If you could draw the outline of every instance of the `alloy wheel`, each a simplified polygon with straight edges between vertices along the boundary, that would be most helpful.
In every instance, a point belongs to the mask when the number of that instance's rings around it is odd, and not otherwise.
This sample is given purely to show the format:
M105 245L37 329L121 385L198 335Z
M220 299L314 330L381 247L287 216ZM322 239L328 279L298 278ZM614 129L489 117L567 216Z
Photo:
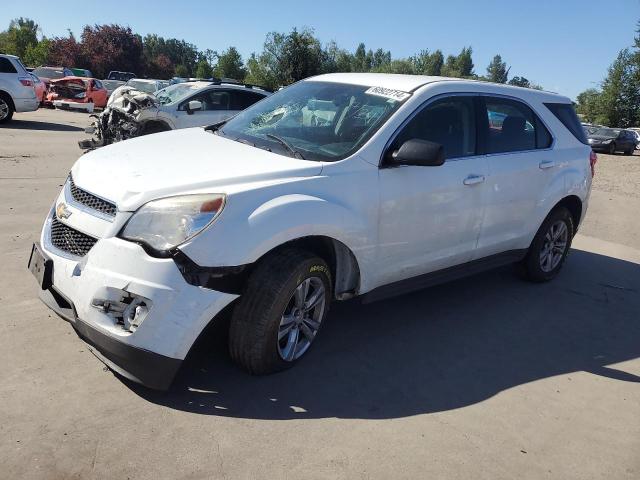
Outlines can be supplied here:
M309 277L304 280L296 287L281 319L278 331L278 353L282 359L289 362L294 361L301 357L308 349L316 335L321 323L326 304L326 292L324 284L319 277Z
M9 112L9 106L6 101L2 98L0 98L0 121L5 119L8 116Z
M544 238L544 242L539 256L540 264L540 268L545 272L551 272L558 266L562 259L568 246L568 228L564 221L559 220L551 225Z

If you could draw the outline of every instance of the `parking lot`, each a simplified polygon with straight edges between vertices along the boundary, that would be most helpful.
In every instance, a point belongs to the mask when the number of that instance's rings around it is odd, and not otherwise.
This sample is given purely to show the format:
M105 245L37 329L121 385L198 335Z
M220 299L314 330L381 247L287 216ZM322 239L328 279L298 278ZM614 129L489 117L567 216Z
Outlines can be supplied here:
M265 377L251 377L233 365L225 349L224 324L199 343L169 393L153 392L114 376L88 350L68 324L55 316L37 298L37 284L26 268L32 242L37 240L44 217L80 151L77 145L89 120L83 113L43 110L15 116L15 121L0 129L0 238L4 270L0 278L0 478L111 478L115 479L276 478L378 478L541 479L640 479L640 156L599 155L589 211L561 275L548 284L525 284L508 267L382 302L362 306L357 300L336 304L322 336L304 361L291 371Z

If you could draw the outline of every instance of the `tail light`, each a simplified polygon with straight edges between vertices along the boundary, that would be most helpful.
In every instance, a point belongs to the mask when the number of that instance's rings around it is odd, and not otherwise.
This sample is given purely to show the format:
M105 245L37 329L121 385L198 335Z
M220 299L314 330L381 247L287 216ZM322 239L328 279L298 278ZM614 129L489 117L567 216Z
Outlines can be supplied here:
M25 77L20 77L19 80L20 82L23 86L32 87L34 86L32 79Z
M590 154L590 166L592 175L592 179L594 177L595 173L595 166L597 162L597 154L592 150Z

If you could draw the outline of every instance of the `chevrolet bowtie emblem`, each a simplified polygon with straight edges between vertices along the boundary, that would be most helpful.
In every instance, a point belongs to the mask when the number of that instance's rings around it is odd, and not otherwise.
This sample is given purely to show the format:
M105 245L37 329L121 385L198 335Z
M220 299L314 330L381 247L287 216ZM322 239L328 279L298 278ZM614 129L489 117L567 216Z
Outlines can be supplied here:
M68 209L66 203L62 202L56 206L56 217L61 219L65 219L71 216L72 212Z

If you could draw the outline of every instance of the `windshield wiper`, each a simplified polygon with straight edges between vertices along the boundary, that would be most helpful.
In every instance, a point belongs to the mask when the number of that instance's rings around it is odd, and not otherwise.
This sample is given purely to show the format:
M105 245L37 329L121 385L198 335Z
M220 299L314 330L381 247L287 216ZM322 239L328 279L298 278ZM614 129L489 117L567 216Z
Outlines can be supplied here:
M275 140L285 147L293 156L304 160L305 159L303 155L298 151L291 146L287 141L280 137L276 135L269 133L266 134L266 138L267 137Z

